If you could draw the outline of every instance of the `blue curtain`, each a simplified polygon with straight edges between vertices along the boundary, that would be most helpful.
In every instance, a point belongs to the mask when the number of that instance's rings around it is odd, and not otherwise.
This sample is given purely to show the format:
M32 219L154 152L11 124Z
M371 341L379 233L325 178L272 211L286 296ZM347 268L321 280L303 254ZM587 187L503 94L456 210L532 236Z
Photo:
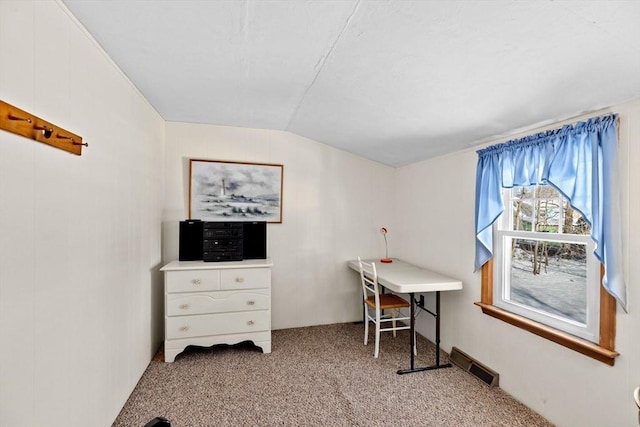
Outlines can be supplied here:
M479 269L492 257L493 243L492 225L504 210L502 188L526 185L546 184L552 186L568 199L571 206L580 212L591 227L591 236L596 244L595 255L605 268L603 284L607 291L616 298L623 308L627 310L627 298L622 267L622 248L616 161L617 143L617 115L613 114L590 119L586 121L489 147L478 151L475 216L476 222L476 250L475 271Z

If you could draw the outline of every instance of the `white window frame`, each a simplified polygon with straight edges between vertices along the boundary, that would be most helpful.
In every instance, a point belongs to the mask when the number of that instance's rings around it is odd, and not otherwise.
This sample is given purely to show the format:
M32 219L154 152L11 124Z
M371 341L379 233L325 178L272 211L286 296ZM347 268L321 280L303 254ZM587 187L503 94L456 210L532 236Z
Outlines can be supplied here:
M503 193L505 210L501 216L494 224L494 251L493 304L504 310L545 325L595 343L599 342L600 322L600 264L593 253L595 244L589 235L578 235L548 232L518 231L513 231L513 189L503 189ZM573 320L564 318L509 299L509 285L511 269L511 243L513 239L540 240L570 243L585 244L587 253L586 304L586 318L584 324Z

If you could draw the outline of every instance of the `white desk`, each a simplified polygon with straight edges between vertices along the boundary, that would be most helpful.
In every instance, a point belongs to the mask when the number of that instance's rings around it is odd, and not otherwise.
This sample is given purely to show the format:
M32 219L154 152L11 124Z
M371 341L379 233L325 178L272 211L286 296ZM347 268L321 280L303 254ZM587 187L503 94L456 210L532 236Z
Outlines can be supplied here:
M392 263L383 263L378 259L369 259L365 262L375 262L379 284L396 293L408 293L410 297L411 308L410 335L410 351L411 357L409 369L399 370L397 374L403 374L428 370L450 367L450 363L441 365L439 352L440 336L440 291L461 290L463 282L394 258ZM416 307L423 309L436 318L436 365L418 368L414 367L414 355L413 350L414 346L415 312ZM425 293L427 292L436 292L436 311L432 312L425 307L423 299L419 301L415 299L415 293ZM359 264L357 260L350 260L347 264L352 269L359 272Z

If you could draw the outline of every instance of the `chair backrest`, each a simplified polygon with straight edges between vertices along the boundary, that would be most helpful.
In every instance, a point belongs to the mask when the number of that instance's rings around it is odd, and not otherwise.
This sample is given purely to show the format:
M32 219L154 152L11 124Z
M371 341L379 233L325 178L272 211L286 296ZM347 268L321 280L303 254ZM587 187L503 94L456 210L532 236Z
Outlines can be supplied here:
M362 284L363 298L365 301L370 295L374 295L376 307L379 307L380 303L379 298L379 289L376 266L374 262L369 263L362 261L360 257L358 257L361 281Z

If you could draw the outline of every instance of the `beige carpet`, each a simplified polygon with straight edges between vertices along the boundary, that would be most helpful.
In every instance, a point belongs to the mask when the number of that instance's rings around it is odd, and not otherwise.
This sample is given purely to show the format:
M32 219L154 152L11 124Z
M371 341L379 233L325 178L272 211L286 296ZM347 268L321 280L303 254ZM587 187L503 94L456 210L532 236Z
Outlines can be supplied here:
M191 349L179 355L174 363L163 363L161 353L152 361L113 426L140 427L157 415L170 419L173 427L238 426L538 426L552 426L547 421L498 388L491 388L470 374L456 367L397 376L396 371L409 366L409 331L401 331L395 339L390 333L383 334L379 358L374 360L372 338L366 348L363 344L363 324L339 324L273 331L272 336L272 354L263 354L251 346L220 346L207 349ZM435 363L435 346L419 336L416 366L426 366ZM446 353L441 353L441 364L448 361Z

